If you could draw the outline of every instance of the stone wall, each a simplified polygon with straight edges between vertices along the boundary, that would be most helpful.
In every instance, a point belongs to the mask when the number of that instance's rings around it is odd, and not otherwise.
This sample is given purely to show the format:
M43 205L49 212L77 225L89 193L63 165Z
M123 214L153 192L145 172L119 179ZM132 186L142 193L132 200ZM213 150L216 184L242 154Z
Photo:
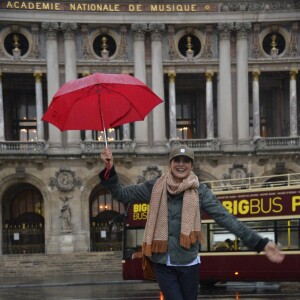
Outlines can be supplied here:
M0 255L0 277L29 276L39 276L62 275L91 274L98 274L106 272L110 272L122 273L122 251L117 251L115 252L97 252L79 253L57 254L51 254L5 255Z

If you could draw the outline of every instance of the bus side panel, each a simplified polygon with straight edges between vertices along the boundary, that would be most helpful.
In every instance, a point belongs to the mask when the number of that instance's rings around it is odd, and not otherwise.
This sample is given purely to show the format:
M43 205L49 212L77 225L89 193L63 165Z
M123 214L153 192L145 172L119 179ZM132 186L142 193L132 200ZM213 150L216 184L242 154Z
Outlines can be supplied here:
M201 256L200 275L200 281L203 282L232 281L300 281L300 253L298 254L287 254L282 264L276 264L271 262L263 255L239 255L233 256L229 255L207 256L203 255Z
M143 275L142 266L142 259L140 258L136 258L134 259L126 260L124 261L122 266L123 270L123 279L126 280L142 280L144 279Z

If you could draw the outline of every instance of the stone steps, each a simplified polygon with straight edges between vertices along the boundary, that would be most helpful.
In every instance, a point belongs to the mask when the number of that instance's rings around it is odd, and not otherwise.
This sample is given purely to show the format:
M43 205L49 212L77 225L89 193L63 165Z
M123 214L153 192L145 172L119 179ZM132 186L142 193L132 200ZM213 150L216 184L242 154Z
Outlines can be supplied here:
M0 277L23 276L40 276L63 275L90 274L99 274L105 272L110 272L122 273L122 251L110 251L108 252L93 252L79 253L57 254L22 254L0 255Z

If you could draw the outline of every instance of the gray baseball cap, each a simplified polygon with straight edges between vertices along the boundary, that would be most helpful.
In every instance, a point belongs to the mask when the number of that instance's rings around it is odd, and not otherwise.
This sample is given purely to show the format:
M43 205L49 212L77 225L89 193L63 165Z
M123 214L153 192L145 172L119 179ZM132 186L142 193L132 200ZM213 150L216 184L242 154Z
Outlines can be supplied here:
M185 145L180 145L178 146L177 146L172 149L171 149L169 157L169 162L174 158L178 156L185 156L189 158L193 161L194 159L194 153L192 149Z

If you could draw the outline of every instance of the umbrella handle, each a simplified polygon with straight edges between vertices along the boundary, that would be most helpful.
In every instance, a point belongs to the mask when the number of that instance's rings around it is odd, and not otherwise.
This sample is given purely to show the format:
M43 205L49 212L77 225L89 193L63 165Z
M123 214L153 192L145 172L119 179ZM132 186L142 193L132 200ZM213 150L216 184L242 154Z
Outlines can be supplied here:
M105 146L107 149L107 142L106 129L105 128L103 129L105 142Z

